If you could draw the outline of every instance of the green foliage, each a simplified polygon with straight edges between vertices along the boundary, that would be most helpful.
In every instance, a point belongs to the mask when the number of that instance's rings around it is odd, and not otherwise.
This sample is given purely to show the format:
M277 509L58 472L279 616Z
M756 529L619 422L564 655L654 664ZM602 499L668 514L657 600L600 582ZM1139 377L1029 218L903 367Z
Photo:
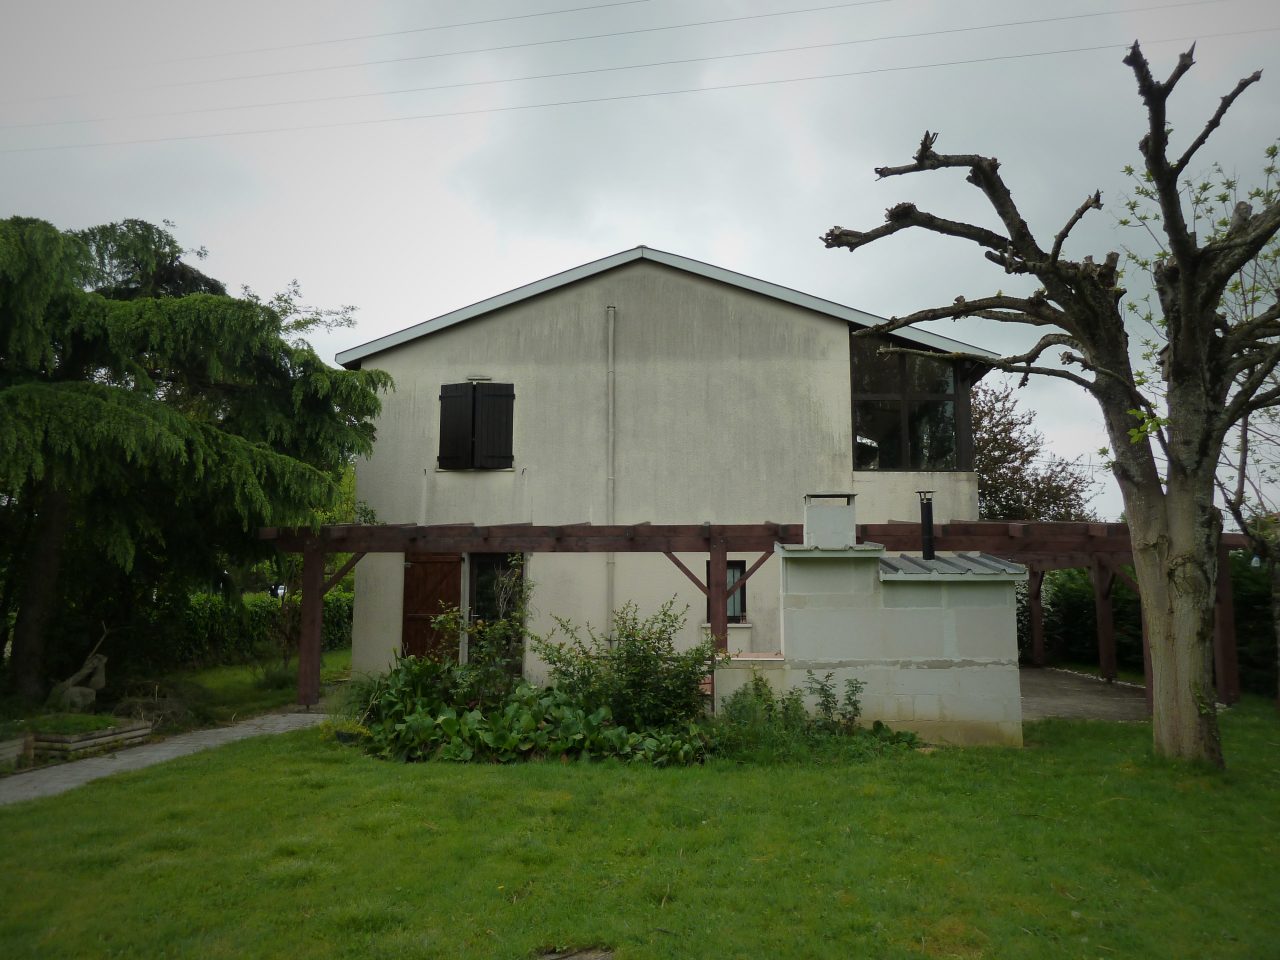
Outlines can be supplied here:
M1252 566L1252 558L1248 553L1236 551L1230 555L1239 670L1242 690L1274 697L1277 689L1276 635L1272 617L1272 606L1270 574L1265 563L1256 568Z
M803 688L793 687L778 695L764 676L754 670L750 680L723 700L715 724L717 754L729 759L767 764L822 759L863 759L893 748L914 748L920 744L916 734L905 731L894 731L878 721L869 729L858 727L864 682L853 677L845 681L843 695L838 698L831 672L820 677L808 670ZM812 713L806 708L805 694L815 701Z
M1270 609L1270 585L1265 567L1252 568L1250 555L1241 551L1230 554L1232 587L1241 688L1259 694L1274 694L1276 681L1275 638ZM1042 594L1047 652L1052 662L1086 665L1098 662L1094 593L1088 570L1068 569L1046 573ZM1140 601L1127 584L1117 578L1112 587L1112 606L1119 669L1141 676L1143 669ZM1029 655L1029 628L1020 623L1020 648L1024 659Z
M535 687L522 681L498 702L483 702L470 709L461 705L459 691L468 687L461 665L414 657L402 658L387 675L374 681L364 694L367 698L355 716L360 729L367 731L369 750L379 757L404 761L429 760L502 763L530 759L594 759L613 758L656 765L685 765L702 760L706 750L705 735L692 723L681 729L634 732L613 722L608 707L587 708L564 689Z
M455 607L431 619L433 628L442 635L463 637L467 654L464 664L450 664L451 690L448 695L451 702L474 708L488 708L503 702L514 690L522 675L526 638L527 607L532 586L524 577L520 558L513 557L505 571L493 584L494 609L489 620L471 619Z
M1075 664L1096 664L1098 660L1094 591L1089 571L1084 569L1065 569L1046 573L1042 589L1046 648L1052 660ZM1138 597L1125 582L1117 578L1112 587L1112 614L1115 631L1117 664L1120 668L1141 673L1143 668L1141 613ZM1029 633L1019 641L1029 644Z
M614 612L611 631L602 637L589 628L585 642L574 625L562 620L557 623L565 637L562 641L538 640L533 647L548 665L553 684L592 709L606 706L619 724L635 730L671 727L696 721L706 714L708 703L703 683L714 668L716 657L714 642L708 638L686 650L676 650L675 637L685 624L685 612L675 612L673 599L650 616L641 618L633 601Z
M597 759L609 757L655 765L685 765L703 760L709 746L708 734L697 723L703 712L700 685L708 670L709 656L701 650L688 654L674 652L673 636L684 620L666 607L642 621L630 605L615 618L615 647L604 650L579 643L538 644L554 661L552 671L562 682L543 690L520 680L526 634L524 626L529 587L516 564L498 583L495 618L470 622L455 609L433 619L435 630L466 637L466 663L415 657L401 657L387 675L355 682L344 713L367 735L367 747L375 754L388 759L505 762L533 758ZM615 703L625 709L629 725L615 712Z
M226 297L222 285L182 262L183 252L168 231L135 220L66 234L37 219L0 220L0 534L0 628L13 625L14 663L21 662L26 694L42 683L43 637L81 638L70 657L83 656L84 636L104 622L131 635L138 625L135 607L218 582L224 571L268 552L256 536L258 526L312 524L337 495L336 479L352 457L370 452L379 392L391 386L385 373L329 368L301 338L308 328L342 320L298 305L295 289L271 301ZM67 575L27 579L34 556L59 556Z
M194 593L148 610L126 647L121 649L118 666L128 672L150 671L269 661L285 661L284 652L295 652L282 646L286 641L286 612L281 600L265 594L249 594L236 598L207 593ZM325 595L323 603L322 650L329 651L350 647L353 594L335 588Z
M1013 387L1006 383L994 386L980 383L972 391L971 401L974 435L974 469L978 476L980 517L985 520L1062 521L1095 520L1096 516L1088 506L1097 486L1084 466L1076 460L1068 460L1050 455L1043 435L1035 429L1035 412L1018 408Z
M29 731L59 735L71 735L109 729L117 725L120 721L117 717L101 714L49 713L36 715L26 720L24 725Z

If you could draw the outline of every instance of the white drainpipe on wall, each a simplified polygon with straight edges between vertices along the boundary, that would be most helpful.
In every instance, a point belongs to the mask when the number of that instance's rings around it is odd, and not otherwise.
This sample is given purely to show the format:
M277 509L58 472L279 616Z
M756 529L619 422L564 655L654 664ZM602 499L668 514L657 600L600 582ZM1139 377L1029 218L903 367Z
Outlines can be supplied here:
M606 308L606 330L607 352L606 389L607 394L606 409L606 466L605 523L612 526L615 522L616 413L615 374L615 342L616 308L611 305ZM606 552L606 623L611 624L615 601L615 579L616 561L614 552Z

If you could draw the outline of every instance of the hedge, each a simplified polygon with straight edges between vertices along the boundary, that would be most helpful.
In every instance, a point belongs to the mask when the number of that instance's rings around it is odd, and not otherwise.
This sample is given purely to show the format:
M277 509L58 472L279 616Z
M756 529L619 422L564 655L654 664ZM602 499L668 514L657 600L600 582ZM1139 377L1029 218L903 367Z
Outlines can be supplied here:
M158 605L150 617L145 629L135 636L128 659L158 667L197 667L244 662L282 653L284 618L293 617L295 624L299 613L296 603L275 598L267 594L246 594L238 601L217 594L195 593L168 604ZM353 593L335 589L325 595L322 632L322 648L326 651L350 646Z

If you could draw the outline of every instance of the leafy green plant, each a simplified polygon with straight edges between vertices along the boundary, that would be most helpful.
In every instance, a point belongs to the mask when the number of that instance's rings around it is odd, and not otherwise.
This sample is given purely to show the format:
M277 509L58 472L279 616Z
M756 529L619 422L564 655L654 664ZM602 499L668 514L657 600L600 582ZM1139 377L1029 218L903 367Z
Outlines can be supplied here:
M702 685L714 669L717 653L710 637L686 650L677 650L675 639L685 622L685 611L676 612L674 599L664 603L656 613L642 618L634 601L614 612L610 631L602 636L587 626L587 640L582 640L578 627L560 618L557 622L565 640L534 640L534 649L548 665L553 684L583 704L596 708L606 705L617 723L635 731L684 725L705 716L709 698Z
M714 731L716 754L731 759L765 764L822 759L865 759L896 747L915 747L920 741L914 733L894 730L877 721L870 730L858 726L864 682L853 677L845 681L843 695L838 697L832 673L819 676L808 670L803 687L793 687L778 695L764 676L754 670L749 681L722 700ZM805 694L813 698L816 703L812 714L805 707Z

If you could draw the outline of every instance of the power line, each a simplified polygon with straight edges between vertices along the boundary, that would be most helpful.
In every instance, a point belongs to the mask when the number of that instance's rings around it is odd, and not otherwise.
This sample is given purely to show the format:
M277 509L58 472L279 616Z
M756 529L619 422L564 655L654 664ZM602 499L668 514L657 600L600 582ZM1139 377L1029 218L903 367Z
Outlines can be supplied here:
M0 155L115 146L137 145L342 128L439 119L644 99L716 91L752 88L916 70L980 64L1107 50L1128 49L1129 43L1125 42L1026 53L1012 54L805 76L606 96L570 99L546 102L411 115L407 116L249 129L211 133L90 142L49 146L10 148L0 149ZM1280 31L1278 26L1145 41L1148 46Z
M896 40L913 39L1085 19L1216 3L1222 0L1188 0L1140 7L923 31L805 45L614 66L477 81L463 81L385 91L293 99L246 104L73 120L42 121L16 124L0 124L0 130L36 128L196 115L247 109L258 109L390 96L548 79L557 79L588 75L799 52Z
M252 80L402 63L484 53L503 52L520 49L677 30L697 27L791 16L799 14L889 3L895 0L848 0L848 2L792 10L691 22L537 41L532 41L488 47L355 62L350 63L248 74L150 85L131 90L154 90L206 85L244 80ZM0 101L5 104L31 103L70 98L77 94L63 94L54 96L21 100ZM1223 0L1195 0L1202 3L1221 2Z
M239 55L272 52L376 39L484 25L539 18L570 13L592 11L651 2L651 0L616 0L612 2L530 13L520 14L376 33L309 41L191 56L158 61L162 64L192 62Z

